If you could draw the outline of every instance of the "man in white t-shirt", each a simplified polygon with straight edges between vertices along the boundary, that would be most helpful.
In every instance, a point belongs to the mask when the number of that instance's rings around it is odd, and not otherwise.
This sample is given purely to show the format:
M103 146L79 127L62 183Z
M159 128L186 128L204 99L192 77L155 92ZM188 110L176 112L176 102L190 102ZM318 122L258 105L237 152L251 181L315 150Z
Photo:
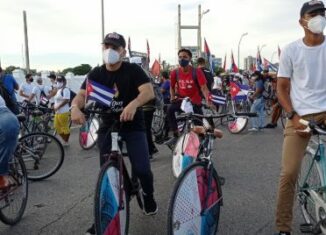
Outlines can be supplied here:
M304 30L305 37L291 43L284 48L281 55L278 74L277 91L279 101L286 113L288 120L284 132L284 138L282 158L282 167L280 176L277 207L276 214L276 226L279 232L277 234L287 235L291 233L292 216L293 205L297 179L304 153L310 138L310 134L301 131L307 127L299 123L300 118L308 120L315 120L318 124L326 121L326 44L325 37L323 33L326 23L325 14L325 7L322 1L311 1L306 3L302 6L299 21Z
M28 101L30 96L32 93L32 92L34 85L32 84L33 82L33 78L32 74L28 74L25 76L26 82L22 84L20 89L19 94L23 99L24 100ZM34 99L30 101L35 101Z
M31 94L28 100L29 101L36 99L35 100L36 105L45 104L45 101L48 100L51 90L52 89L48 86L43 85L43 81L41 77L39 77L36 79L37 85L33 87ZM46 100L41 101L42 95Z

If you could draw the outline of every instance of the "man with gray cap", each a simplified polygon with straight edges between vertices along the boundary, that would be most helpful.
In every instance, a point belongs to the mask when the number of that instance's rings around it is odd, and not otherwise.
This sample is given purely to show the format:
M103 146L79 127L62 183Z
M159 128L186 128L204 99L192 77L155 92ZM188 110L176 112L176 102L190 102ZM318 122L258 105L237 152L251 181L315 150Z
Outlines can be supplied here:
M277 235L287 235L291 234L291 230L293 214L293 206L297 180L306 147L311 136L309 133L302 132L306 127L299 122L300 119L322 123L326 123L326 42L323 32L326 25L325 12L325 7L322 1L310 1L303 4L301 9L299 22L304 31L304 37L287 45L282 51L278 73L277 92L279 101L286 113L287 121L284 133L281 174L280 175L276 215L276 226L278 231ZM313 227L321 218L316 218L317 221L311 221Z
M79 110L85 106L85 101L89 87L87 84L98 84L97 86L114 91L114 97L110 105L103 106L103 109L110 109L113 113L112 115L101 116L101 123L98 132L98 145L100 152L100 164L103 165L106 160L105 155L109 153L111 149L111 135L107 133L111 130L112 124L116 121L123 123L120 130L120 135L126 142L129 158L134 172L139 179L143 190L144 210L144 215L153 215L157 213L157 205L154 196L153 176L150 165L149 158L149 152L145 129L144 115L141 107L154 98L154 93L153 88L148 77L140 66L122 61L126 54L125 48L126 44L124 37L119 34L114 32L106 35L103 41L103 58L104 64L91 70L82 85L80 90L72 102L71 109L71 120L79 125L85 123L85 115ZM93 225L87 232L87 234L95 234Z

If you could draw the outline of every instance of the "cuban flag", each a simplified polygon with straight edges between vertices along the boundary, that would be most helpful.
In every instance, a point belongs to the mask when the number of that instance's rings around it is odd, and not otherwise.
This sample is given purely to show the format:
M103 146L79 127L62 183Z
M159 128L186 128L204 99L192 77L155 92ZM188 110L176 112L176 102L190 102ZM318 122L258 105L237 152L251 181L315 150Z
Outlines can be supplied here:
M226 104L226 96L225 96L221 94L216 94L218 93L214 94L212 92L209 97L211 101L215 104L224 105Z
M112 101L114 96L115 96L116 92L114 89L111 89L94 81L87 79L86 84L86 100L93 100L102 104L106 106L110 107Z
M262 72L260 71L264 71L263 70L262 60L260 52L259 47L258 48L256 62L256 70Z
M233 82L230 82L230 93L233 100L238 101L246 100L249 92L250 88L248 85L244 85Z
M212 75L214 75L213 66L213 62L211 54L207 43L205 37L204 40L204 51L207 57L208 62L210 71L211 71Z
M267 70L267 68L271 70L272 71L277 72L278 71L278 67L274 64L273 64L265 58L264 59L264 66Z

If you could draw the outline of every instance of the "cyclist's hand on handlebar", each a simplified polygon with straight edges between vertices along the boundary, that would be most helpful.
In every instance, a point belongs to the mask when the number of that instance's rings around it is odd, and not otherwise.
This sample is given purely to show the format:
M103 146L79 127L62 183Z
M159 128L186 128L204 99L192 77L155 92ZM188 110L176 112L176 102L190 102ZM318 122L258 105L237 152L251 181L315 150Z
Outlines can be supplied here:
M77 124L81 124L81 125L85 123L86 121L85 116L78 107L73 107L71 110L71 119L73 123Z
M299 122L301 118L299 115L295 114L292 119L293 126L295 130L295 131L299 136L304 137L309 137L311 134L308 132L304 132L304 130L308 127L304 125Z
M136 112L137 108L136 104L134 102L130 102L123 110L123 111L120 116L120 121L132 121Z

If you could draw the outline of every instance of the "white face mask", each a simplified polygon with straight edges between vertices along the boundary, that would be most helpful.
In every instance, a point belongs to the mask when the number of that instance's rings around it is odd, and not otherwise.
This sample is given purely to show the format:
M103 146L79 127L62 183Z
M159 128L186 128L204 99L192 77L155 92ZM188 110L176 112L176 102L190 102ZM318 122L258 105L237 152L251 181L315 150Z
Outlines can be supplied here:
M117 51L110 48L103 51L103 59L106 64L108 64L112 65L118 63L120 60L120 55L118 51L117 53Z
M324 30L326 25L326 18L320 15L318 15L308 20L310 21L304 20L308 22L308 23L306 28L311 31L311 32L315 34L319 34L323 33Z
M62 88L63 86L63 82L57 82L57 88Z

